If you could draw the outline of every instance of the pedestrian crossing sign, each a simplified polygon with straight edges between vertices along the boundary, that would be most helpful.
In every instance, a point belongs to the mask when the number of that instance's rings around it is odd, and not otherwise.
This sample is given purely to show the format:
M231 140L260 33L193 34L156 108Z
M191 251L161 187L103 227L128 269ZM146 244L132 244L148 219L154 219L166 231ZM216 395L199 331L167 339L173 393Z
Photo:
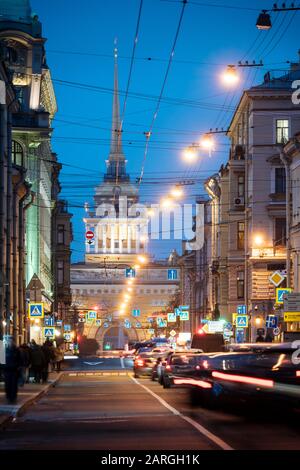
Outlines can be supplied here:
M55 335L55 328L53 327L46 327L42 330L44 330L44 337L47 338L53 338Z
M236 318L236 327L239 328L247 328L248 326L248 316L246 315L237 315Z
M44 318L44 307L43 303L29 303L28 306L28 312L29 318Z
M291 290L293 289L286 287L288 288L276 288L276 303L279 304L283 304L284 302L284 297L293 291Z

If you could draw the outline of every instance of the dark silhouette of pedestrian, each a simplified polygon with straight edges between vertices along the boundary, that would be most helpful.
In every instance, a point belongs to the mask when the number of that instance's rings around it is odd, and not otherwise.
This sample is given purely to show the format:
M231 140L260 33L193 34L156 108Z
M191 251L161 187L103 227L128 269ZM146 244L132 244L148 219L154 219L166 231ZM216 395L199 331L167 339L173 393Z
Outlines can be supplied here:
M55 352L55 358L56 368L57 372L60 372L61 368L61 364L64 359L64 354L63 349L59 346L58 345L55 349L54 354Z
M45 364L45 358L42 350L40 346L36 344L35 340L32 340L30 344L31 369L34 377L34 382L39 384L42 378L42 371Z
M264 342L265 340L264 336L262 336L261 334L257 336L256 341L257 342Z
M6 395L8 402L12 404L16 402L17 398L18 388L18 380L21 364L21 359L20 352L15 343L13 337L8 337L6 351L6 361L4 370L5 384L5 389Z
M52 343L48 338L43 345L42 347L42 351L44 355L45 361L44 366L42 372L42 382L45 383L48 381L49 367L50 362L55 358L54 348Z
M19 347L21 359L21 364L19 382L20 386L22 386L26 383L28 382L29 374L29 370L31 359L29 346L25 343Z

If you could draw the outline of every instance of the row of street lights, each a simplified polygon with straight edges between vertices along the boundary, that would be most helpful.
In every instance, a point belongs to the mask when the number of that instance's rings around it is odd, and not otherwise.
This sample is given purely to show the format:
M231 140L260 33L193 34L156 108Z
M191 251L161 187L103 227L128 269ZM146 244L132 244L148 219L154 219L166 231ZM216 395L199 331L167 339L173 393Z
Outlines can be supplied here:
M132 278L128 278L126 282L127 284L126 292L124 293L121 305L120 304L119 311L120 315L124 315L131 299L132 291L133 293L133 288L132 286L135 280L135 277L130 277ZM136 271L141 268L141 265L145 265L148 261L147 257L143 255L139 255L137 258L137 263L132 268Z

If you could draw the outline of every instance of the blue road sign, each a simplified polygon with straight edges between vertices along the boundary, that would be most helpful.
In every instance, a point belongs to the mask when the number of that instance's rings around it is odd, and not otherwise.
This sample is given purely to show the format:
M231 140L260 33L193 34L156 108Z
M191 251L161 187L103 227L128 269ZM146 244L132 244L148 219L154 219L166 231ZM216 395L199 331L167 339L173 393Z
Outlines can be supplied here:
M135 278L136 276L136 272L134 268L126 268L125 271L125 277L128 278Z
M177 269L169 269L168 272L168 280L177 280Z
M72 342L72 337L70 333L65 333L64 336L64 340L67 342Z
M104 325L103 323L104 328L108 328L109 327L109 323L108 322L104 322Z
M62 320L56 320L56 325L58 326L62 326Z
M132 316L137 317L141 316L140 315L140 309L133 309L132 312Z
M172 312L167 314L167 319L168 323L172 323L176 322L176 314Z
M237 343L241 343L245 342L245 332L244 328L240 329L236 329L236 341Z
M284 303L284 299L286 295L290 294L292 290L291 288L276 288L276 303L278 304L282 304Z
M247 328L248 326L248 316L246 315L237 315L236 318L236 327L239 328Z
M181 321L188 321L189 319L189 311L181 311L179 315Z
M189 305L181 305L183 306L179 306L179 308L181 312L184 311L189 311L190 308Z
M64 327L64 331L71 331L71 325L65 324Z
M45 327L44 330L44 337L49 338L51 338L55 336L55 328L53 327Z
M44 326L54 326L54 321L53 317L47 316L45 316L44 319Z
M247 313L247 306L245 305L238 305L237 308L237 314L240 315L246 315Z
M157 322L157 326L160 328L164 328L167 327L167 321L165 320L160 319L160 320L161 321Z
M131 328L131 322L130 321L126 319L124 322L125 329L126 328Z
M141 328L142 326L140 322L136 322L136 326L135 324L136 328Z
M88 311L87 317L89 320L93 320L97 318L97 312L95 311Z
M266 318L266 328L277 328L278 326L278 317L274 315L268 315Z
M29 302L28 307L29 318L43 318L44 316L44 307L43 303L30 303Z
M179 316L181 312L180 308L176 308L175 307L174 312L176 315L177 316Z

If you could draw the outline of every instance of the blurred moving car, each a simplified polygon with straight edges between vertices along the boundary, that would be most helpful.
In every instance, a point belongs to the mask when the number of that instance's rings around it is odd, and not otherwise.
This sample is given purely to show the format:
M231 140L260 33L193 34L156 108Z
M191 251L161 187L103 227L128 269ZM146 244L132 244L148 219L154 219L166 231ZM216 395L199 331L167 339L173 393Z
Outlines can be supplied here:
M200 328L198 332L193 335L192 341L191 348L195 349L196 348L200 349L204 352L220 352L224 351L224 347L225 343L223 334L216 333L212 334L207 334Z
M165 361L162 362L160 375L158 379L159 383L165 388L170 388L174 383L174 378L178 375L188 376L192 375L196 373L199 359L204 351L200 350L195 350L185 350L173 352L168 355Z
M156 348L151 351L141 352L136 356L133 365L134 377L137 378L144 376L151 377L153 369L156 363L159 358L164 358L168 352L166 349L160 349Z
M248 345L248 350L241 350L233 352L205 354L200 358L196 373L187 374L184 376L177 371L176 376L172 378L175 384L185 385L191 387L191 395L193 403L198 402L211 406L224 401L236 402L253 402L259 406L265 402L278 401L284 402L288 405L300 406L300 352L289 345L254 345Z

